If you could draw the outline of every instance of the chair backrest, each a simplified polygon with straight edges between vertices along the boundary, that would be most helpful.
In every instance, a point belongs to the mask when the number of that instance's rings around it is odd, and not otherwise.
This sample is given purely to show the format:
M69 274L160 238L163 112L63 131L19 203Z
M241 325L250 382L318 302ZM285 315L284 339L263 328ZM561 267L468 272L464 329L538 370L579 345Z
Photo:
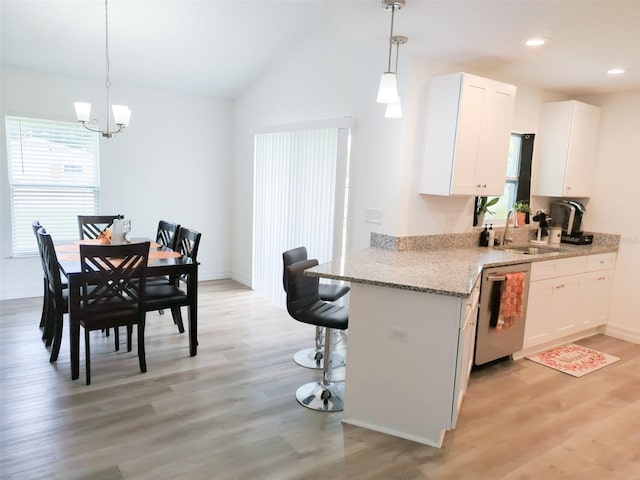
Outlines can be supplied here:
M104 230L111 227L115 219L124 219L124 215L119 214L117 215L99 215L95 216L83 215L78 215L78 223L80 239L97 239Z
M80 298L85 312L99 313L104 312L112 313L117 310L129 310L139 313L143 312L144 293L150 242L116 245L80 245L80 252L82 271L80 277Z
M178 238L177 234L181 226L178 224L160 220L158 226L156 238L156 242L164 246L173 250L177 250L176 249Z
M285 251L282 255L283 259L283 287L286 294L287 291L287 267L301 261L308 259L308 255L306 247L303 246Z
M177 235L176 246L174 250L189 258L196 262L201 237L201 233L188 228L180 227Z
M32 221L32 226L37 245L39 254L41 261L44 275L46 276L46 268L42 248L42 244L40 240L38 231L42 228L44 228L38 220Z
M42 258L44 271L47 281L49 290L58 306L63 301L62 290L63 290L61 277L60 268L51 235L47 234L44 228L42 226L38 231L39 248L42 252Z
M320 300L319 291L319 278L304 275L305 270L318 265L318 259L310 259L297 262L291 265L286 268L287 296L287 309L290 315L297 320L297 312L314 303Z

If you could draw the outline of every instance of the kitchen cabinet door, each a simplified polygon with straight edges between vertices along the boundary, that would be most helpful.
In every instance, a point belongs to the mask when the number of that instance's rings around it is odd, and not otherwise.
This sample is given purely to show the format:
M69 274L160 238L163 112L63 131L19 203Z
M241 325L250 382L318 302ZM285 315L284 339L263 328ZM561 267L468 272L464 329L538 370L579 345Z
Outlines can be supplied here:
M584 330L606 324L608 319L608 315L611 293L613 269L585 273L582 277L581 304L582 311L579 317L578 330Z
M543 104L539 137L539 152L535 170L533 190L534 195L565 197L590 197L592 193L596 166L600 116L601 108L572 100Z
M420 193L440 195L494 195L498 196L503 194L516 91L514 86L465 73L464 72L432 78L425 132L425 139Z
M457 424L457 420L467 388L470 375L473 364L476 334L479 299L479 279L472 291L470 298L465 302L464 318L459 332L456 374L454 397L454 403L452 411L451 428L455 428Z
M571 275L569 276L531 282L529 288L527 312L523 347L526 348L545 343L580 330L578 318L582 312L579 306L581 290L581 275Z

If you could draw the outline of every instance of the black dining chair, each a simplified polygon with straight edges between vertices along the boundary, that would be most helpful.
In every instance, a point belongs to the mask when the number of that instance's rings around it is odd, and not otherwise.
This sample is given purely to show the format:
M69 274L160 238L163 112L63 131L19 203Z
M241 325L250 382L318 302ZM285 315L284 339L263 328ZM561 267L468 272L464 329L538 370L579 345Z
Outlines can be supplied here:
M78 322L85 330L85 346L86 380L87 385L91 383L90 366L90 331L123 326L127 327L127 352L132 350L132 335L133 325L137 325L137 350L141 372L147 372L144 337L146 311L144 310L146 273L148 261L150 242L116 245L80 245L80 253L82 269L80 276L80 305Z
M47 308L45 326L45 336L47 339L47 346L52 344L50 358L50 362L54 362L57 360L61 344L63 329L63 320L64 314L68 313L68 289L62 287L65 285L62 281L60 267L52 239L51 235L48 234L43 227L39 227L38 234L39 248L42 252L43 266L45 273L47 285L47 295L48 299L46 303Z
M334 329L344 330L348 328L349 308L321 300L319 293L319 278L304 275L305 270L318 265L318 261L314 259L295 262L286 269L287 295L287 310L290 316L298 321L325 328L323 359L322 381L308 383L298 388L296 392L296 398L300 404L311 409L330 412L341 411L343 407L343 389L341 385L331 381L332 357L332 333Z
M316 325L315 332L315 347L302 349L294 354L294 360L297 364L306 368L319 369L323 369L323 353L322 340L324 329L320 326ZM287 268L292 265L298 262L308 260L307 248L303 246L285 251L282 255L283 259L283 285L285 293L287 292ZM319 283L319 295L321 300L333 302L341 298L350 291L350 287L346 285L339 285L333 284ZM337 352L334 356L334 364L345 364L344 356Z
M158 223L156 238L156 242L163 246L164 246L173 250L176 250L176 248L178 237L177 235L181 226L178 224L162 220L161 219Z
M181 288L181 282L186 282L186 277L171 278L169 283L165 284L155 284L147 285L145 291L145 311L155 311L167 309L171 309L173 320L177 326L180 333L184 333L184 326L181 313L181 306L189 306L190 300L186 287ZM180 227L177 235L175 252L176 251L196 262L201 237L201 233L189 228Z
M175 223L160 220L158 224L156 236L156 242L161 245L172 250L177 251L177 243L179 238L178 234L180 230L180 225ZM155 277L148 277L146 282L147 286L152 285L164 285L170 282L169 276L157 276ZM161 315L165 313L162 309L158 311Z
M124 215L78 215L79 239L97 239L102 232L107 228L111 228L115 219L124 219Z
M47 274L47 269L44 258L42 244L39 237L38 231L42 228L44 228L40 222L37 220L32 222L32 226L42 266L43 274L43 304L39 327L43 329L43 334L42 339L45 340L45 344L47 347L52 344L55 318L50 318L54 309L53 303L54 299L49 292L49 286ZM66 282L61 278L61 285L62 289L66 289L68 286Z

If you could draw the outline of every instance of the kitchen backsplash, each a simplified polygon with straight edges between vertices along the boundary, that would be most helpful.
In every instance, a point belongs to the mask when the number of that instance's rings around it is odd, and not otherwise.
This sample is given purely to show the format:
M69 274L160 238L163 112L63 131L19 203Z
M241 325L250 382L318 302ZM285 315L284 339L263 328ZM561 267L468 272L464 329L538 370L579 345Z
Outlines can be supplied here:
M394 251L405 251L447 248L466 248L478 246L480 229L467 233L456 233L429 235L401 236L397 237L374 232L371 233L370 242L371 247ZM514 244L524 244L535 238L536 228L513 228L509 230ZM593 245L618 247L620 240L620 235L614 234L591 232L594 236ZM496 238L501 240L505 228L496 228Z

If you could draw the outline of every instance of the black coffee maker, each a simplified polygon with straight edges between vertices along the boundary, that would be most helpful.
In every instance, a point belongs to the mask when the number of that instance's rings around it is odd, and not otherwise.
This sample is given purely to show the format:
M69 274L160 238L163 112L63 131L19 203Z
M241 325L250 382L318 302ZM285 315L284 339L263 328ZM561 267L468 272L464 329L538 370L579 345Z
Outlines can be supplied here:
M581 227L582 217L586 210L583 204L579 202L571 200L554 201L551 206L551 226L561 227L562 231L561 242L576 244L588 244L592 243L593 235L583 233Z

